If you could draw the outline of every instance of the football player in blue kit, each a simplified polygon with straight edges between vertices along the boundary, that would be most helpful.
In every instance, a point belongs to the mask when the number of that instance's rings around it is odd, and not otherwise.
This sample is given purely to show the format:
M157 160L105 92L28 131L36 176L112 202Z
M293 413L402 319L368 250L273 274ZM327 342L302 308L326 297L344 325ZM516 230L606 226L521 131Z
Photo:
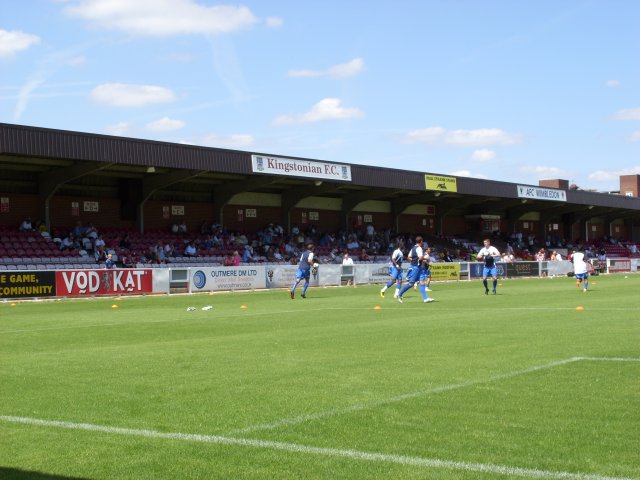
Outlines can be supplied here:
M384 298L386 290L392 286L395 282L396 288L394 293L394 297L398 297L402 284L402 279L403 273L402 264L404 257L402 249L404 245L400 240L397 247L393 252L391 256L391 264L389 268L390 279L388 283L381 289L380 294L382 298Z
M489 239L484 239L484 247L479 252L475 258L479 261L484 261L482 277L483 284L485 288L485 294L489 295L489 289L487 279L490 275L493 280L493 294L496 295L497 291L497 267L495 258L500 256L500 252L495 247L491 246Z
M305 281L302 292L301 297L306 299L306 292L308 288L311 271L311 268L317 268L317 264L314 263L314 244L307 244L307 250L301 254L295 281L290 292L290 298L295 299L295 291L300 282L303 280Z
M423 249L423 239L421 236L417 236L415 240L415 244L412 248L408 256L408 259L411 265L407 272L406 281L406 285L401 290L397 298L400 303L403 303L403 294L411 288L416 282L420 282L420 291L424 302L427 303L434 301L432 298L428 298L424 280L424 276L426 273L424 269L424 257L425 253Z

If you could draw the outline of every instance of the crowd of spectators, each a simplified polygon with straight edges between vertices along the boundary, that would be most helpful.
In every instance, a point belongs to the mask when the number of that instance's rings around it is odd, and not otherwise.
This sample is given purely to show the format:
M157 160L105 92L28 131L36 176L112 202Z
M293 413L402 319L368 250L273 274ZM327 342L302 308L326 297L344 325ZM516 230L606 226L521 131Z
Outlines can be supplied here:
M219 264L236 265L260 262L297 264L305 245L312 243L316 244L316 254L323 263L366 262L385 262L399 241L408 249L413 243L415 234L395 231L389 228L377 229L372 223L347 231L321 231L314 225L293 225L288 232L279 224L269 223L254 233L228 230L217 224L202 223L198 231L190 232L184 221L175 223L165 232L152 232L143 235L132 231L107 229L104 235L90 222L86 226L79 220L73 228L54 230L52 237L61 252L73 252L98 264L105 264L109 254L113 254L119 266L131 267L141 264L169 264L178 260L219 257ZM533 234L523 235L520 231L508 236L493 232L504 262L527 260L563 260L567 251L578 248L584 249L587 259L606 260L606 247L615 246L623 248L624 240L605 237L586 246L579 240L568 242L553 235L539 241ZM433 261L452 262L469 260L476 251L473 243L440 236L427 237L427 242L432 249ZM47 232L42 222L32 223L29 217L19 225L20 232ZM636 244L628 244L630 254L637 254Z

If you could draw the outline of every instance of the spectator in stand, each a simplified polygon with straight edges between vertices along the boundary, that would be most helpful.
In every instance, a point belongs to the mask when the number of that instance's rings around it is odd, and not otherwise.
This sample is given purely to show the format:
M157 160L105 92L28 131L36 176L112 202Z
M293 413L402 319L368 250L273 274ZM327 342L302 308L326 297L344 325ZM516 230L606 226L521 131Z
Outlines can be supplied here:
M171 227L171 232L174 234L178 234L179 232L179 228L180 228L178 223L173 223Z
M300 233L299 226L298 228L297 224L293 224L292 228L291 229L291 234L292 236L296 236Z
M510 244L512 243L507 243L506 252L506 253L510 255L514 255L514 250L512 245Z
M187 225L186 224L184 220L183 220L179 223L178 228L178 233L182 234L186 234L188 231Z
M90 239L94 243L98 236L98 230L94 227L92 223L89 223L88 226L85 231L84 234L85 237Z
M112 269L115 267L115 263L113 260L112 254L108 254L106 259L105 262L105 268L108 269Z
M442 260L445 262L453 262L453 258L446 248L443 252L442 256Z
M79 245L73 234L74 233L69 233L69 235L63 239L60 245L60 249L61 251L68 250L74 250L79 248Z
M223 264L225 266L232 266L234 265L233 258L230 254L228 254L224 257Z
M607 258L606 255L606 251L603 249L602 248L599 252L598 258L599 262L604 263L606 263Z
M36 222L35 229L35 230L42 234L44 233L48 234L48 230L47 226L43 221L39 220Z
M157 255L154 246L149 246L149 247L145 255L146 261L146 263L154 264L159 262L158 261Z
M241 261L245 263L253 262L254 261L253 254L253 250L252 246L248 245L247 245L244 250L243 254L241 258Z
M27 217L26 219L21 222L19 229L21 231L33 231L34 229L30 217Z
M248 240L245 234L243 233L238 232L236 235L235 239L235 243L240 246L244 246L248 244Z
M166 256L164 248L159 240L155 247L155 252L158 263L166 263Z
M213 240L211 234L207 235L202 245L203 248L207 250L211 249L214 245Z
M176 257L177 256L176 251L173 245L173 243L169 242L167 242L164 247L164 252L166 260L168 261L172 258Z
M359 261L364 262L368 262L369 260L369 256L366 250L366 249L362 248L360 253L359 256Z
M537 252L536 257L536 261L544 261L546 258L546 253L544 248L542 248Z
M122 255L120 259L124 268L131 268L135 267L136 264L134 260L136 256L134 251L134 253Z
M104 246L100 246L99 248L95 249L94 254L95 260L97 264L100 264L105 262L107 258L107 253Z
M185 248L184 252L184 256L191 257L196 257L197 255L197 250L193 242L189 242Z
M78 239L83 237L85 235L86 229L87 228L83 227L82 222L78 220L72 232L74 236L74 237Z
M102 235L98 235L94 243L94 250L100 247L106 247L106 243L102 237Z
M123 238L120 241L118 247L122 249L130 250L131 248L131 242L128 234L125 234Z
M275 262L276 260L274 253L274 248L269 246L267 246L266 249L264 256L268 262Z
M343 256L342 263L342 265L347 266L353 265L354 263L352 258L350 257L348 252L345 252Z
M349 240L346 246L348 250L354 250L359 248L360 246L356 236L352 234L352 235L349 236Z
M233 265L235 266L239 266L241 262L241 258L238 251L237 250L233 252Z

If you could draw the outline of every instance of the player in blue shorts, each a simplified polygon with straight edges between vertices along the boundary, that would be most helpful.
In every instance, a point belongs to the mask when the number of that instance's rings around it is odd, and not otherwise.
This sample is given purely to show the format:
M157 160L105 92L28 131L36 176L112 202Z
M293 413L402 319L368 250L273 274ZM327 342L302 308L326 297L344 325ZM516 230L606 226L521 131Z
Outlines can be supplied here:
M407 281L406 285L402 288L397 298L400 303L403 303L403 294L413 286L416 282L420 282L420 291L425 303L431 302L434 300L427 296L425 285L421 280L421 275L424 270L424 257L425 253L423 249L423 239L421 236L417 236L415 240L416 244L412 248L409 254L408 259L411 265L407 272L406 281Z
M571 257L574 269L574 274L576 281L576 285L579 289L582 283L583 286L583 292L587 292L589 283L588 265L583 252L575 251Z
M426 293L430 291L429 285L431 281L431 277L430 262L431 261L430 254L431 250L428 246L424 252L422 262L422 266L419 278L420 286L421 290L423 287ZM433 300L432 298L427 300Z
M314 244L308 244L306 251L301 254L295 281L290 292L290 298L295 299L295 291L300 282L304 280L305 282L301 296L302 298L306 298L306 292L308 288L311 272L311 268L317 268L317 264L314 263Z
M484 261L482 277L483 284L485 288L485 294L488 295L489 293L487 278L491 276L493 280L493 294L497 295L497 267L495 258L500 256L500 252L495 247L491 246L489 239L484 239L484 246L477 255L476 259L479 261Z
M393 296L397 298L402 286L402 279L403 273L402 264L404 256L402 249L404 245L400 240L397 247L393 252L391 256L391 264L389 268L390 281L381 289L380 294L382 298L384 298L386 290L392 286L395 282L396 288Z

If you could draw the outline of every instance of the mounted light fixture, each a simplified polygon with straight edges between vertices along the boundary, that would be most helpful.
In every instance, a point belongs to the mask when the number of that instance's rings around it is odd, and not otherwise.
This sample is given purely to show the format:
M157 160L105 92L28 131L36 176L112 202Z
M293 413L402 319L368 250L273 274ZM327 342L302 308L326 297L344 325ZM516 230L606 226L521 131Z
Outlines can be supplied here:
M314 185L317 186L323 185L321 184L324 183L320 180L316 180L315 182L314 180Z
M147 173L155 173L156 171L155 167L153 166L148 166L146 172Z
M435 197L439 197L441 194L441 192L435 192L434 195Z
M522 199L521 202L522 204L526 204L527 203L527 199Z
M595 207L592 205L591 205L587 207L589 208L587 209L591 210Z

